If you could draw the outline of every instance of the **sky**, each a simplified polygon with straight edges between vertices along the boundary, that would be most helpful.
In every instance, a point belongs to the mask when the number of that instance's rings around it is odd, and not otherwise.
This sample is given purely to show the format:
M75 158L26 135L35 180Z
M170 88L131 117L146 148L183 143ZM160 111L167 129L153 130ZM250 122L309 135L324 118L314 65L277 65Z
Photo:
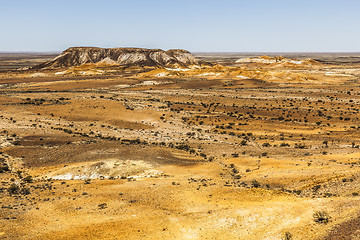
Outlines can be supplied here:
M194 0L61 0L0 0L0 52L37 52L60 51L73 46L122 47L136 47L168 49L175 48L186 49L193 52L360 52L360 0Z

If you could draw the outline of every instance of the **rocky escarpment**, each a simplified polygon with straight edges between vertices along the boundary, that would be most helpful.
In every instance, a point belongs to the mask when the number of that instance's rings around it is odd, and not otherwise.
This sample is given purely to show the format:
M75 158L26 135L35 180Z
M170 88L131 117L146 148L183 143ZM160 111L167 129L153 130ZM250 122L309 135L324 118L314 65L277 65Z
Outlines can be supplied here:
M108 48L86 47L72 47L62 52L59 56L51 60L36 66L32 69L48 69L69 67L82 65L87 63L114 64L128 66L147 66L170 67L178 66L185 67L193 65L199 65L199 60L188 51L179 49L173 49L166 51L159 49L129 48Z

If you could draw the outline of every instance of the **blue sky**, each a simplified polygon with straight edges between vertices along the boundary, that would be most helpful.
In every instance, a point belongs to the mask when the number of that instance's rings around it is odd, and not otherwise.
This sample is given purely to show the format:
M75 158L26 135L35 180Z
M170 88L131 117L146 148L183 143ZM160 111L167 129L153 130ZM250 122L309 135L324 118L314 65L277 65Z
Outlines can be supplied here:
M172 48L181 48L196 52L202 51L221 52L329 52L333 51L342 52L360 52L360 0L216 0L117 0L10 0L0 0L0 51L61 51L71 46L128 47L139 47L167 49Z

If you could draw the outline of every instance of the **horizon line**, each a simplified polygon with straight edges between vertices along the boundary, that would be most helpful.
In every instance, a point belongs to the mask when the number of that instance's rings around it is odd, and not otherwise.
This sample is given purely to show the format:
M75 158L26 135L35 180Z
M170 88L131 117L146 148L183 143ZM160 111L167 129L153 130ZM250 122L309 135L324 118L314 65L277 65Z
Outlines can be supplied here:
M360 55L360 51L190 51L191 53L198 54L207 53L211 53L236 54L241 54L260 53L359 53ZM12 53L16 54L27 53L60 53L65 50L53 50L51 51L0 51L0 54L7 54Z

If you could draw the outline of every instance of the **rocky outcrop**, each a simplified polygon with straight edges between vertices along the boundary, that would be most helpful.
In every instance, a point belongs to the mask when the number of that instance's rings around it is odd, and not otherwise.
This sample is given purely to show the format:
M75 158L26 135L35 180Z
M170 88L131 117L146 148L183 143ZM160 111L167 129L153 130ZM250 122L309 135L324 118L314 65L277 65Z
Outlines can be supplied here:
M170 67L187 67L191 65L199 65L199 60L188 51L179 49L173 49L166 51L159 49L129 48L108 48L86 47L71 47L63 52L55 58L42 64L33 67L33 69L48 69L70 67L89 63L110 64L116 64L126 66L147 66Z
M302 65L306 65L317 64L318 62L312 59L305 59L299 60L286 58L281 56L272 57L268 56L261 56L259 57L247 58L243 58L236 61L236 63L252 63L271 64L283 64Z

